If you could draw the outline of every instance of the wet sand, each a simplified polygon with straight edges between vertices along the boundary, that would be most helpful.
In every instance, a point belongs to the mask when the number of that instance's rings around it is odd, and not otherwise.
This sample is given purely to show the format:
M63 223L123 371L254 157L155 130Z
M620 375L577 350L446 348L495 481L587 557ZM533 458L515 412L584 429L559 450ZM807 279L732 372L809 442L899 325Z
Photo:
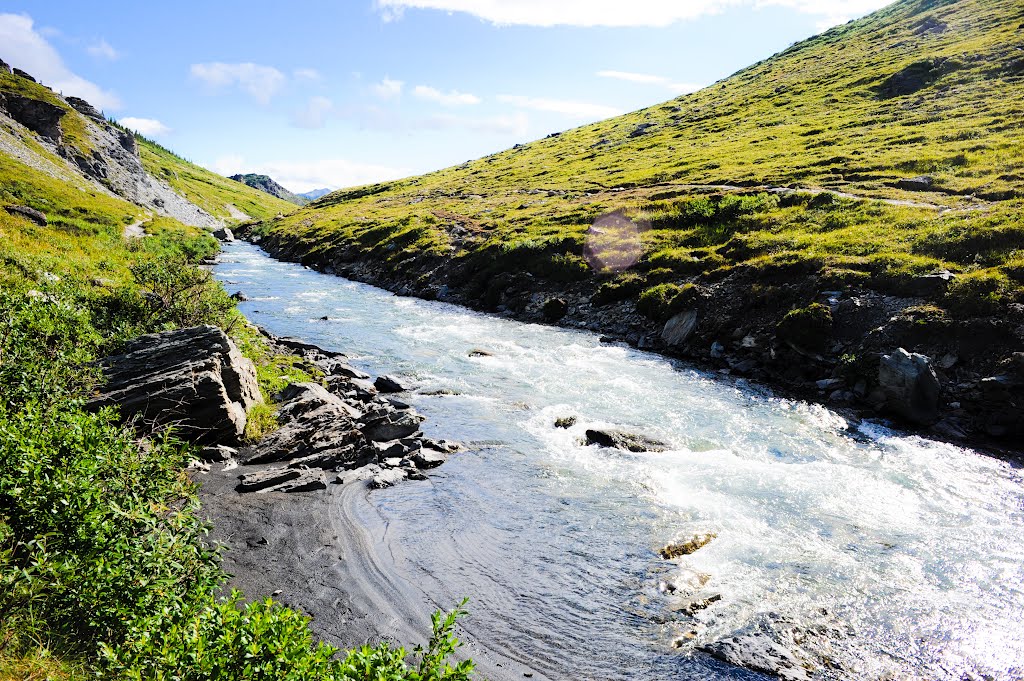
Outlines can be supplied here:
M234 490L239 472L247 467L224 471L222 464L214 464L211 471L192 476L200 486L201 512L211 524L210 540L222 546L222 566L231 576L225 589L238 588L251 600L276 594L275 600L313 616L312 629L321 638L343 649L386 641L411 648L430 639L430 614L437 609L450 609L455 603L432 603L416 585L417 578L432 576L409 574L400 547L388 542L388 527L375 510L367 495L373 494L362 481L347 485L330 484L327 490L304 493L239 494ZM545 675L524 659L515 659L514 652L486 647L486 633L476 636L471 617L460 620L458 635L464 643L457 658L470 657L477 663L477 677L498 681L570 678L560 674ZM403 484L433 484L430 480Z

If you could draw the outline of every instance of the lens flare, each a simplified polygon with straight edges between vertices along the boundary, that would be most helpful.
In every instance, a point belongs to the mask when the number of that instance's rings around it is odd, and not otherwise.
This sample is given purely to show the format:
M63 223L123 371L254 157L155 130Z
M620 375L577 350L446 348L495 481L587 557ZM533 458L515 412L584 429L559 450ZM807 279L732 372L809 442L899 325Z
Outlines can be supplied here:
M623 271L635 264L642 254L641 230L639 226L620 212L613 212L600 216L588 230L584 251L584 257L593 269L601 271Z

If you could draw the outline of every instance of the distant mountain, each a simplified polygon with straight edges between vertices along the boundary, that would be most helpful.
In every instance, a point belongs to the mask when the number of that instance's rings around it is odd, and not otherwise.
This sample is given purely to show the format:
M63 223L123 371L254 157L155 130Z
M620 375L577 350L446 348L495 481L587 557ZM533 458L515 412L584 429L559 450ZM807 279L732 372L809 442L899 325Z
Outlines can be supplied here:
M325 188L321 188L298 194L298 196L305 198L311 201L318 199L323 196L331 192L332 190Z
M297 195L289 191L282 186L267 175L248 173L250 174L238 174L230 176L230 179L244 184L248 186L289 202L302 206L308 204L310 199L303 195Z

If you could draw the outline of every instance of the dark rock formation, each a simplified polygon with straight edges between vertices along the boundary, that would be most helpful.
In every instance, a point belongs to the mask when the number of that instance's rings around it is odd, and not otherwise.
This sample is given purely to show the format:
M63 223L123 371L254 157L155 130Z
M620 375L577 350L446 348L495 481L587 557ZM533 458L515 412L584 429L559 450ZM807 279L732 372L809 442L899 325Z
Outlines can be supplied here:
M173 424L177 432L197 442L237 442L244 434L247 409L262 401L252 362L242 356L232 341L216 326L201 326L139 337L127 344L122 354L100 359L105 382L88 402L93 409L117 405L123 418L134 418L143 428L152 429Z
M0 60L0 74L8 74L12 73L10 65L1 59Z
M697 310L686 310L675 315L666 322L661 334L662 340L670 347L682 346L689 338L696 328L698 319Z
M214 237L221 241L228 242L235 241L234 236L232 232L229 228L223 226L214 230L212 233Z
M595 444L603 447L614 448L636 452L664 452L668 447L665 443L642 435L616 430L601 430L591 429L586 431L585 436L588 445Z
M357 429L357 421L363 414L321 386L312 383L290 384L279 396L281 403L278 409L278 417L281 427L261 440L242 457L243 463L252 464L267 463L299 459L315 460L317 465L331 468L355 463L357 459L354 445L362 443L362 438Z
M63 139L63 132L60 124L61 120L68 112L64 109L48 102L23 96L12 92L2 92L0 96L0 107L14 120L40 135L49 139L56 143L61 143Z
M563 298L551 298L545 301L542 310L545 320L552 322L558 321L566 315L568 311L568 304Z
M281 199L301 206L309 203L309 199L291 192L286 189L267 175L255 174L237 174L229 177L230 179L241 183Z
M102 113L85 100L74 96L69 96L64 99L70 106L83 115L98 123L105 125L106 121Z
M669 544L660 549L659 553L664 559L669 560L685 555L689 555L710 543L717 535L713 533L709 533L701 535L696 535L692 538L686 541Z
M9 205L3 207L7 212L13 215L18 215L29 219L41 226L47 226L47 218L45 214L37 210L30 207L18 205Z
M374 382L373 386L377 390L384 393L396 393L403 392L406 390L397 379L389 376L379 376Z
M35 78L23 70L16 67L13 70L13 75L23 78L32 82L37 82Z

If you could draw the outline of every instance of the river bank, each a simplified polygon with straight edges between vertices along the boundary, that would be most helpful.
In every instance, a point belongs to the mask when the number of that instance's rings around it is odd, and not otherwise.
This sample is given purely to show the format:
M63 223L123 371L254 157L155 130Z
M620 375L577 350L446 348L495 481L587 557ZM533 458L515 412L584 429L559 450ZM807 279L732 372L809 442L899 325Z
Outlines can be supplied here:
M892 431L757 389L744 379L695 370L585 333L480 314L450 304L397 297L379 289L271 259L248 243L227 244L215 276L229 289L246 294L240 309L261 327L347 353L352 365L370 374L391 373L410 390L399 397L425 415L426 437L462 441L470 447L422 481L357 495L333 488L310 495L313 512L330 498L352 511L384 560L365 572L387 598L395 587L422 608L445 607L471 596L464 638L513 660L530 660L533 673L554 678L757 678L702 654L699 649L776 626L851 631L830 641L830 659L843 661L852 679L923 670L933 678L960 678L948 672L1010 669L1019 643L1008 623L1015 615L1017 571L1003 560L1018 551L1020 476L1012 467L968 451ZM581 442L590 428L620 428L666 442L666 453L637 453L600 449ZM255 555L241 529L231 537L254 571L265 571L299 591L303 580L321 582L268 551L284 569ZM667 560L658 553L663 546L710 533L718 537L693 554ZM1007 653L994 656L971 632L1000 632ZM307 542L310 553L322 548L287 529L267 542ZM380 622L377 603L359 616L353 600L351 613L367 626ZM319 607L328 619L337 594L316 585L323 594ZM793 631L782 628L774 639L787 646ZM692 600L704 591L707 607L695 612ZM1002 576L952 580L950 574ZM334 544L316 554L326 560Z
M684 290L671 315L653 319L626 295L605 294L594 277L578 282L552 282L524 273L498 275L484 287L446 260L413 257L401 270L387 269L353 249L319 249L308 253L299 242L249 223L239 233L280 260L300 263L319 271L378 286L400 295L447 302L525 322L552 324L600 333L608 341L687 360L706 370L751 380L793 398L820 403L857 419L885 419L902 429L985 451L1000 458L1021 462L1024 431L1024 359L1020 339L1024 325L1024 307L1012 305L998 313L952 318L929 304L929 297L950 283L944 276L925 276L908 288L885 291L845 287L835 291L819 276L797 271L754 272L739 268L723 278ZM886 375L887 357L896 367ZM901 356L905 347L913 359Z

